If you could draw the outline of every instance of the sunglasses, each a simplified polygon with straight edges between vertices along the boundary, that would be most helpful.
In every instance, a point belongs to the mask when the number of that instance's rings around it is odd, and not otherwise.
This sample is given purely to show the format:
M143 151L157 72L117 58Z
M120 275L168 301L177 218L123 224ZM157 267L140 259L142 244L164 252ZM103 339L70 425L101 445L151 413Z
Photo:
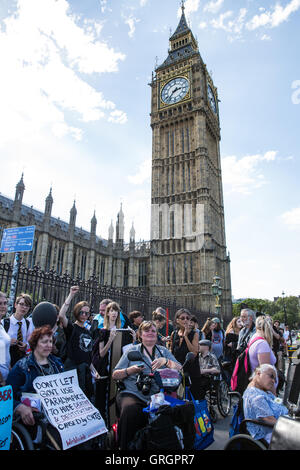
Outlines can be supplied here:
M82 315L88 316L91 314L88 312L82 311L78 312Z
M187 316L185 317L180 317L177 319L182 320L188 320L191 318Z

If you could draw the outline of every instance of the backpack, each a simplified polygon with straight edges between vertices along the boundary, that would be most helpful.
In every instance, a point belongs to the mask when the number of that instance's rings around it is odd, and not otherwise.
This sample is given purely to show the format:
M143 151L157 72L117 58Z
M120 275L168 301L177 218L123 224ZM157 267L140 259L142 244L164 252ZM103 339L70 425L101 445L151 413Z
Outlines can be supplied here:
M7 333L10 327L10 319L11 318L8 317L4 318L3 323L4 328ZM29 328L29 321L30 320L26 319L25 318L26 324L27 332Z
M262 337L257 337L250 341L245 351L240 354L237 359L235 365L232 375L231 380L231 387L232 391L237 391L242 395L248 385L251 372L251 366L249 356L249 349L252 344L256 341L260 339L265 339Z

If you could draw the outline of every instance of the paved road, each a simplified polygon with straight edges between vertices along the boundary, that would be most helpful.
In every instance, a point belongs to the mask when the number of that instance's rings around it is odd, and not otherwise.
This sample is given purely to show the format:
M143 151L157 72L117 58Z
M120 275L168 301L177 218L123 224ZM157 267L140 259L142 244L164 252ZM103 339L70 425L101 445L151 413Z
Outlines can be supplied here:
M225 418L218 414L218 419L216 423L214 425L214 437L215 441L205 450L223 450L225 445L229 439L229 432L230 422L232 418L232 408L229 416ZM233 401L233 404L237 402Z

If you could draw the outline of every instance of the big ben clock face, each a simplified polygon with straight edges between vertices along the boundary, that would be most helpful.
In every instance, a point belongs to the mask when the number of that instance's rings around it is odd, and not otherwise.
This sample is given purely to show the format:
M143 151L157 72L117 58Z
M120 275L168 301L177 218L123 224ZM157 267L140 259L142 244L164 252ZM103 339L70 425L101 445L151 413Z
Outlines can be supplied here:
M215 114L217 114L217 108L216 99L214 94L210 85L208 83L207 92L208 96L208 100L209 102L211 107Z
M177 103L185 98L188 92L190 87L188 79L184 77L176 77L171 80L165 84L162 90L161 95L162 102L168 105Z

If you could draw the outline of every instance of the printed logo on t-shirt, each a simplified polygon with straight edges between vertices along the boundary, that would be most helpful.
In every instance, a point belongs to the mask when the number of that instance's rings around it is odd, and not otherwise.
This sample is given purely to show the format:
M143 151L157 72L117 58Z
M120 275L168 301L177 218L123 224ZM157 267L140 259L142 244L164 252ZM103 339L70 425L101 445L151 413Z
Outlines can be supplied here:
M86 335L84 333L80 335L79 342L79 346L82 351L86 352L90 352L92 349L92 340L90 336Z

